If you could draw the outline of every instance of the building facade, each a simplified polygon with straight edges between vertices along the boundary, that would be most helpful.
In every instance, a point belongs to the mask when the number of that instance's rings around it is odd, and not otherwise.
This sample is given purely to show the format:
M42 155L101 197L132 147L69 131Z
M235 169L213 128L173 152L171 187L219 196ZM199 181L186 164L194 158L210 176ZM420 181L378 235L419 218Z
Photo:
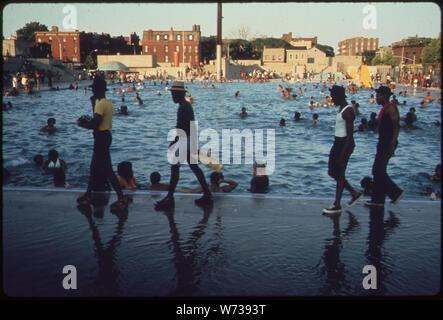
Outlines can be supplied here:
M423 41L415 41L419 43L413 44L408 44L408 41L415 39L419 39L417 35L414 37L409 37L400 41L392 43L392 51L397 65L412 64L422 64L421 55L422 51L424 47Z
M305 47L308 49L312 48L313 46L317 44L317 36L316 36L312 38L293 38L292 36L292 32L287 33L289 34L283 34L281 38L281 39L286 41L295 47Z
M307 64L308 60L307 48L305 47L295 47L292 49L287 49L286 52L286 61L289 65L298 66L304 66Z
M354 56L367 50L374 51L378 50L378 46L379 38L372 38L354 37L354 38L343 40L338 43L338 54L336 55L343 56Z
M172 28L168 31L158 31L148 30L143 32L143 37L141 41L142 51L142 55L156 55L156 59L158 63L169 63L174 66L178 66L181 64L189 64L192 66L198 66L201 60L201 47L200 49L201 34L199 25L194 25L191 31L177 31Z
M52 26L51 31L43 31L35 32L35 43L47 43L51 45L52 58L60 60L66 62L80 62L80 34L78 31L70 32L59 32L57 27Z
M264 46L263 53L263 63L285 63L286 61L286 50L283 48L266 48L266 46Z
M11 39L4 39L2 42L2 55L5 57L26 56L30 55L30 49L31 45L28 42L24 41L18 40L14 37L9 38Z

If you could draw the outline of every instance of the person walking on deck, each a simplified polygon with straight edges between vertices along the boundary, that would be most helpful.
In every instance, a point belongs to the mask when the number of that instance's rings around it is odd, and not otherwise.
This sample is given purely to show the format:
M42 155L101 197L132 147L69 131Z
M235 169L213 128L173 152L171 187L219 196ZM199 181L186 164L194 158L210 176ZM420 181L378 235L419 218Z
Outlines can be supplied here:
M335 138L334 143L330 151L328 166L328 174L336 180L336 194L335 201L332 206L323 210L323 213L336 213L341 212L341 198L344 189L348 190L351 194L352 197L346 206L350 207L356 204L358 200L360 200L363 194L356 191L345 178L345 173L348 161L355 147L355 144L353 136L353 125L355 118L355 114L352 106L349 106L346 100L345 89L341 86L334 85L330 90L333 103L337 106L339 106L339 111L336 117L335 134Z
M389 101L392 94L391 89L385 86L380 86L376 91L376 103L382 107L377 120L379 128L379 140L377 146L377 150L372 170L373 176L373 186L371 200L365 203L366 206L375 206L384 207L386 195L392 200L390 205L395 205L402 197L404 193L391 179L387 173L387 166L390 159L393 156L398 143L398 138L400 125L399 124L400 117L397 105Z

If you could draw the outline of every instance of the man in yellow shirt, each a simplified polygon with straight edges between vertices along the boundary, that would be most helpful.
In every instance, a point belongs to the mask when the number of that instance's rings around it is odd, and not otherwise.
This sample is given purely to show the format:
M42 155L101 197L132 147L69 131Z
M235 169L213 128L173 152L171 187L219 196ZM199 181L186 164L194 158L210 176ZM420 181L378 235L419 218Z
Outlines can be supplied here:
M78 125L84 128L93 130L94 142L94 146L90 169L90 175L87 190L85 194L77 199L78 204L89 205L92 199L91 194L94 185L97 185L100 179L110 180L109 181L116 192L118 196L118 200L111 205L111 210L127 209L128 200L123 194L115 174L113 170L109 151L112 140L111 132L112 126L112 120L114 112L114 107L112 103L105 98L106 82L100 76L95 76L92 86L93 95L91 101L93 108L94 117L90 122L82 121L78 121Z

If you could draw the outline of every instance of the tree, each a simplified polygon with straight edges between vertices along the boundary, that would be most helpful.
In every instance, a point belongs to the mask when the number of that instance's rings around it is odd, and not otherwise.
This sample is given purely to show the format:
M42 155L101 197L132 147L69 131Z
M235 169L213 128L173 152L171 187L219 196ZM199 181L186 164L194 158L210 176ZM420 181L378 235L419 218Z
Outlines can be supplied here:
M17 36L17 40L24 40L30 42L35 42L35 36L34 32L39 31L48 31L48 29L46 25L41 24L38 22L30 22L20 29L19 28L16 32Z
M92 55L88 55L85 60L85 65L87 69L95 69L95 65L92 57L90 56Z
M253 50L253 57L250 58L258 59L262 59L264 47L269 48L282 48L289 49L293 48L291 44L284 40L276 38L259 38L261 39L256 39L251 42L251 43Z
M250 42L246 40L238 39L231 41L230 45L229 46L229 53L233 60L234 59L249 59L254 58L253 52L253 48Z
M393 55L392 51L388 51L385 55L383 60L383 64L392 66L394 68L396 65L396 60Z
M239 29L237 30L239 38L243 40L248 40L250 34L250 30L249 26L242 25L244 26L239 27Z
M216 59L216 39L215 35L210 37L202 37L200 42L201 50L201 55L202 61L205 61L206 63L210 60L212 60Z
M315 47L322 51L326 54L326 56L330 57L334 57L335 56L334 51L334 49L330 46L318 44L315 44L314 47Z
M369 64L370 64L375 56L375 51L371 50L365 50L357 55L361 56L366 59L368 65Z
M373 66L377 65L381 65L383 64L383 60L380 55L381 54L377 54L369 61L368 65L372 65Z
M442 39L438 38L437 39L433 39L428 45L423 48L421 56L422 62L425 64L432 64L430 65L436 64L441 62L441 40Z
M141 49L141 47L139 45L139 41L140 39L138 35L134 32L130 35L130 42L132 47L133 45L134 54L139 53L139 49Z

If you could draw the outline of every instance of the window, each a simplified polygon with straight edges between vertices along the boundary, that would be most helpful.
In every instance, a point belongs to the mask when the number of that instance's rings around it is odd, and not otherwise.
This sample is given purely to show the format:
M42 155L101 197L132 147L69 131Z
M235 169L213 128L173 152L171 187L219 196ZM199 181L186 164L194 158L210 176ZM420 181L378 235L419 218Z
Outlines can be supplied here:
M194 48L194 52L197 53L198 53L198 46L195 46Z
M63 42L66 42L66 37L63 37Z
M192 51L192 47L190 46L188 46L188 52L190 53Z
M198 56L195 56L195 62L198 63Z
M163 39L166 40L168 40L168 36L166 33L164 36L163 34Z
M175 48L175 52L179 52L179 47L178 44Z
M52 36L49 36L49 41L52 41Z
M145 52L148 52L148 47L149 46L145 45Z
M165 61L166 63L170 61L168 61L168 56L165 56Z
M292 59L293 57L291 53L289 57L292 61Z
M74 35L73 40L74 41L76 41L76 37Z
M179 33L176 38L177 41L181 41L181 36Z
M307 62L310 63L314 63L314 58L308 58Z
M296 54L295 57L296 61L298 58L298 54Z
M41 42L41 38L39 36L38 41L40 44Z
M156 41L160 41L160 35L156 35Z
M65 54L66 50L66 46L63 46L63 51Z
M153 52L156 53L156 46L153 46Z
M166 44L165 49L166 54L168 51L168 46Z
M191 42L193 40L193 36L191 33L188 37L188 38Z
M77 47L75 45L74 49L74 53L77 54Z

